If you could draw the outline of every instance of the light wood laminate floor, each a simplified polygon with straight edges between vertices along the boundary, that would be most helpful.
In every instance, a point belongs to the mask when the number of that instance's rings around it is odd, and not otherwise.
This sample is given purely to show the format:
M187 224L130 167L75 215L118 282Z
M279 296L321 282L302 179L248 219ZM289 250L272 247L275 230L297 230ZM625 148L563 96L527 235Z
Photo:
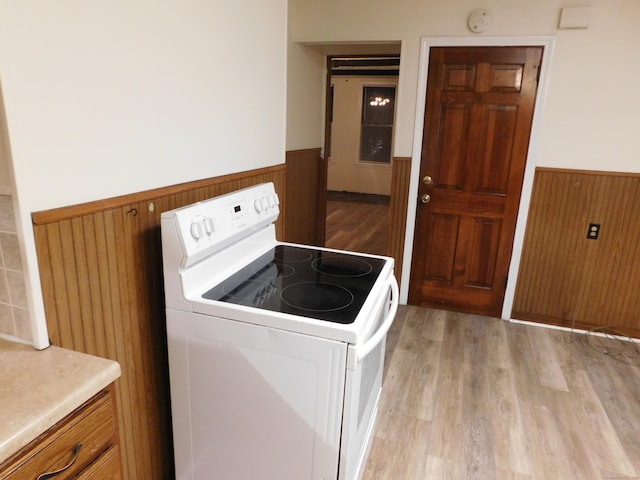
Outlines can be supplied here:
M604 480L640 478L640 368L635 347L568 332L514 323L478 316L403 306L389 335L384 385L374 441L364 480L479 479L516 480Z

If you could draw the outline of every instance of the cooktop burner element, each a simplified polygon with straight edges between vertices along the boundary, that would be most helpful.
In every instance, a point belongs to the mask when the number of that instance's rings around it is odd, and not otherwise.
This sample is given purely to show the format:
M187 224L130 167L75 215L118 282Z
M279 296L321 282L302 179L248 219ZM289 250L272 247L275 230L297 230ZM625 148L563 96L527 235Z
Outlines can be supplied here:
M333 276L346 277L357 277L366 275L372 271L372 265L367 261L365 261L358 258L344 258L336 254L325 254L322 258L318 258L312 262L312 267L319 272L328 274Z
M307 250L303 248L281 248L274 250L274 257L278 262L285 263L292 263L307 262L313 258L313 254Z
M338 252L330 252L316 249L286 245L277 245L271 250L204 294L202 298L253 307L332 322L346 324L353 323L385 263L385 259Z
M285 287L281 293L281 298L283 302L292 307L311 312L326 312L338 310L348 307L353 302L354 298L353 294L347 289L338 285L328 283L314 282L301 282Z

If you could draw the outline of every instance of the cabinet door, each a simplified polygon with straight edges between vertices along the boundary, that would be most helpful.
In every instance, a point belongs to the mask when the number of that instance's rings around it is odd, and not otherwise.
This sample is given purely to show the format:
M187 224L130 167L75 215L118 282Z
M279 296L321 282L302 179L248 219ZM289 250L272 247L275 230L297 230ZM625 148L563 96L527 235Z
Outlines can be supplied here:
M56 471L68 466L61 475L55 476L56 480L62 480L73 477L81 472L112 446L117 444L117 427L111 390L105 390L75 411L25 447L0 468L0 479L5 480L36 479L39 475Z

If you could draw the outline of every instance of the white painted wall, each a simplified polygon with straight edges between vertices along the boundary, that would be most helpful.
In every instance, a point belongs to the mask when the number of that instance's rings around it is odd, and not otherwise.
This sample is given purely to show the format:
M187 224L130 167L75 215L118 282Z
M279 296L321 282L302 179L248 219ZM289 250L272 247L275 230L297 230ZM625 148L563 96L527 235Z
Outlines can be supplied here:
M566 168L640 172L640 137L637 133L637 112L640 107L640 90L634 87L633 79L640 77L640 28L636 25L640 15L640 3L636 0L590 0L592 6L590 27L585 30L557 30L561 7L572 6L561 0L513 0L509 2L498 0L486 0L480 4L473 0L454 2L446 0L406 0L400 3L383 0L354 0L348 3L338 0L290 0L290 41L308 44L328 44L362 42L402 41L402 52L394 156L410 157L413 153L413 136L417 89L420 37L540 36L553 34L556 38L544 115L544 124L541 128L536 165ZM470 33L466 26L466 19L470 11L481 6L489 10L492 19L489 29L481 35ZM316 112L308 109L306 118L294 112L297 132L316 132L316 145L321 145L322 126ZM306 69L300 78L322 77L321 68L314 72ZM289 95L290 106L300 99ZM322 110L321 102L317 99L316 110ZM298 79L290 76L289 82L295 84ZM304 133L304 138L310 138L313 133ZM296 66L289 64L290 71L295 71Z
M391 183L391 164L376 164L360 161L360 134L362 110L362 98L363 87L375 85L397 86L397 79L392 77L332 76L334 102L333 107L331 150L328 165L327 190L342 191L381 195L389 195Z
M286 132L286 151L299 150L309 148L324 148L325 90L326 62L323 53L311 47L290 42L288 49L287 113Z
M287 0L111 0L107 2L76 0L0 0L0 72L18 206L17 220L24 242L30 277L29 285L36 344L47 343L30 216L31 212L100 199L183 182L283 163L285 146Z

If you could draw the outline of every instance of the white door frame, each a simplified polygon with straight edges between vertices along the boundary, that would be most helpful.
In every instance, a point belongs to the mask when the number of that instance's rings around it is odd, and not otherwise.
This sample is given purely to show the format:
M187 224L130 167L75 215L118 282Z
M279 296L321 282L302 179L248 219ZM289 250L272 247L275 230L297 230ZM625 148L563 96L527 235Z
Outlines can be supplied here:
M532 191L535 168L538 163L538 139L541 128L551 64L555 42L555 36L515 36L493 37L488 36L472 37L421 37L418 83L409 191L402 270L400 303L407 304L415 225L417 196L418 192L420 161L421 157L427 82L430 49L434 47L487 46L543 46L544 49L531 130L531 134L515 231L513 247L501 317L510 320L513 303Z

